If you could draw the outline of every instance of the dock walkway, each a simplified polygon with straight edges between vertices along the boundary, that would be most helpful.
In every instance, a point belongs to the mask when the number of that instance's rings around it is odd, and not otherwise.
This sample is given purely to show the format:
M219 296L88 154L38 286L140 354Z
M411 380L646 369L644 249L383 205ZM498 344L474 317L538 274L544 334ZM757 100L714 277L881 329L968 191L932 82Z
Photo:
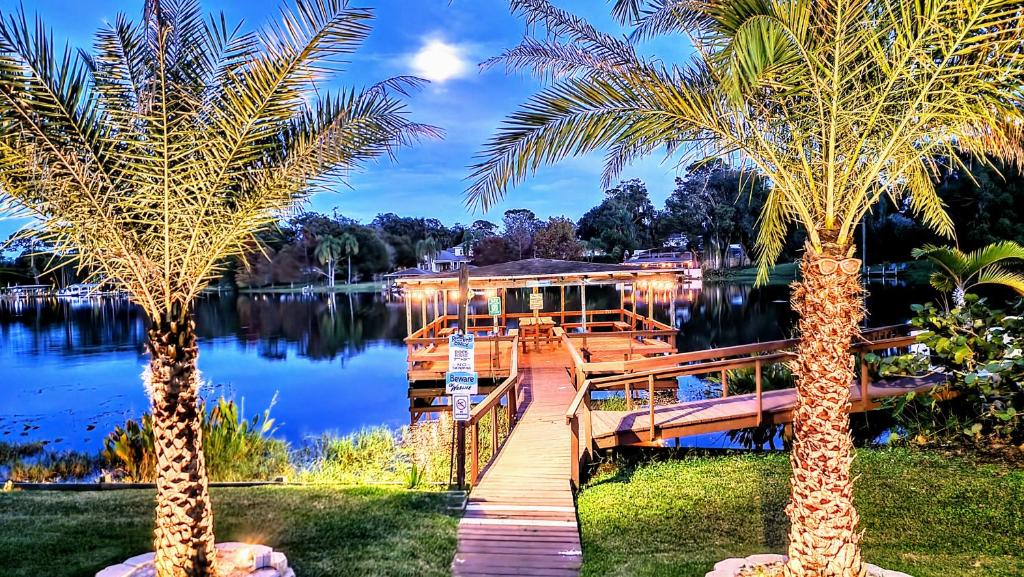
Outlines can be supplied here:
M479 482L470 493L466 512L459 525L457 551L451 568L454 576L512 576L576 577L582 561L581 545L569 475L571 455L564 449L569 445L570 433L564 413L576 393L565 369L573 363L562 347L540 351L532 350L522 357L519 420L500 452L484 471Z

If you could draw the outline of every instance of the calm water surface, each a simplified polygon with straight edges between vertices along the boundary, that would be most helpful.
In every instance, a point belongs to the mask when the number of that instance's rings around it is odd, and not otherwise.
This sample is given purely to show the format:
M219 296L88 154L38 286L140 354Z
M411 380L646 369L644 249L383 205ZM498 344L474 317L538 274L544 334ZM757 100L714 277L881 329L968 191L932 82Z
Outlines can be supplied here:
M208 384L203 396L210 399L222 395L244 401L246 414L251 416L274 403L272 414L278 422L278 435L294 443L324 432L346 433L376 425L400 426L409 423L404 339L406 331L404 303L386 301L378 294L333 297L286 295L209 296L200 302L195 313L200 340L200 368ZM0 441L49 440L58 448L99 450L104 436L115 426L148 410L148 402L140 377L147 360L144 351L145 325L142 313L127 301L114 299L0 301ZM699 290L682 291L677 299L675 324L680 328L679 349L690 350L791 337L795 318L788 305L788 286L707 285ZM928 288L872 285L868 302L873 327L907 321L910 303L932 298ZM588 308L616 307L618 295L613 289L588 288ZM656 301L655 318L669 320L667 298ZM510 310L525 310L525 292L509 303ZM566 308L578 310L578 295L570 289ZM695 443L714 446L720 443L703 438ZM486 302L473 303L485 312Z

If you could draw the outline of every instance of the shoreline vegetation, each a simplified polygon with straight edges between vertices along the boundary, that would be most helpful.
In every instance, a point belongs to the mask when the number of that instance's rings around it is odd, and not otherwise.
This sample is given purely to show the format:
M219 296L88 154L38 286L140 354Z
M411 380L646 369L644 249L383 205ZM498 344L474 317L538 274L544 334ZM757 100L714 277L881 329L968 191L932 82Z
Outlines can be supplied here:
M888 270L894 266L901 268L895 277L891 274L887 274L884 278L889 279L894 278L916 285L927 285L929 281L929 276L934 270L933 265L927 261L912 260L902 262L877 264L870 267L872 280L879 280L883 278L880 271L884 268ZM739 267L737 268L709 269L704 271L703 278L704 282L717 283L754 284L757 276L757 267ZM797 279L797 263L778 263L770 269L768 285L788 285Z

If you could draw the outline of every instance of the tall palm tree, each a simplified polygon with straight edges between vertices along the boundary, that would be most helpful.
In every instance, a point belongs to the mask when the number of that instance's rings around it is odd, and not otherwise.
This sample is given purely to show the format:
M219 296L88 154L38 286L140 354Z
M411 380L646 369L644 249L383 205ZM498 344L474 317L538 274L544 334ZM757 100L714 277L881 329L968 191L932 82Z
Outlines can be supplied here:
M418 262L426 262L428 270L432 270L434 259L439 251L439 247L437 241L431 236L416 242L414 249Z
M348 270L347 279L347 284L352 284L352 256L358 254L359 248L358 240L353 234L345 232L341 236L342 251L347 258L347 266Z
M72 255L81 270L126 289L148 317L147 347L150 357L145 382L151 397L158 465L155 540L157 573L161 577L195 577L215 574L214 536L197 401L199 382L193 303L199 292L222 272L229 258L242 256L260 230L273 223L314 189L362 164L437 131L409 121L399 94L419 83L416 79L394 79L371 87L318 96L314 86L333 77L369 33L372 13L342 0L300 0L276 22L247 33L221 15L204 16L197 2L189 0L147 0L138 23L122 14L97 32L92 55L69 48L55 51L53 37L40 19L30 20L22 10L0 17L0 203L7 213L33 218L56 253Z
M952 293L955 307L961 308L966 304L965 297L968 291L979 285L996 285L1010 288L1024 295L1024 274L1007 269L1003 263L1011 260L1024 261L1024 247L1013 241L999 241L966 254L958 248L929 244L913 250L912 255L916 258L926 258L934 263L938 268L930 277L931 284L940 291Z
M781 250L790 226L802 227L808 236L791 302L799 315L800 342L794 368L798 376L790 503L787 510L791 525L787 575L864 576L857 515L852 498L852 449L848 414L853 368L848 349L863 313L863 297L854 253L855 227L883 195L910 206L933 230L952 237L952 224L933 186L933 177L966 154L986 163L990 157L1021 162L1024 118L1020 109L1022 2L998 0L616 0L612 11L622 23L636 27L630 40L606 33L543 0L512 0L513 10L526 18L531 30L546 30L488 62L511 71L528 70L552 82L511 115L486 146L473 173L466 201L485 210L541 165L602 149L606 150L604 184L609 185L627 163L663 148L668 156L683 155L679 162L723 157L763 176L771 184L760 220L756 249L762 282ZM693 58L676 66L638 53L631 40L683 34L693 41Z
M335 262L340 259L343 253L343 236L337 236L336 235L320 235L317 239L317 243L315 251L315 256L320 263L327 266L328 287L335 287Z

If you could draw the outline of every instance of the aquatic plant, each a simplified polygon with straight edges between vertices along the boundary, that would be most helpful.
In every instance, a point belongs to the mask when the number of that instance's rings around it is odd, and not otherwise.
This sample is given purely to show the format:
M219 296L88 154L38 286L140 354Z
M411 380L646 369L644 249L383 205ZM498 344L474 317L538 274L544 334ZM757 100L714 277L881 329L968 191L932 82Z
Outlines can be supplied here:
M222 398L207 412L204 405L199 405L202 412L201 422L204 438L204 455L210 478L215 481L234 481L267 480L292 474L287 443L273 437L275 420L269 416L273 403L262 413L246 420L243 409L232 400ZM132 482L151 482L155 480L157 461L154 445L153 419L147 412L139 421L129 420L122 426L118 426L104 441L103 457L119 478Z

